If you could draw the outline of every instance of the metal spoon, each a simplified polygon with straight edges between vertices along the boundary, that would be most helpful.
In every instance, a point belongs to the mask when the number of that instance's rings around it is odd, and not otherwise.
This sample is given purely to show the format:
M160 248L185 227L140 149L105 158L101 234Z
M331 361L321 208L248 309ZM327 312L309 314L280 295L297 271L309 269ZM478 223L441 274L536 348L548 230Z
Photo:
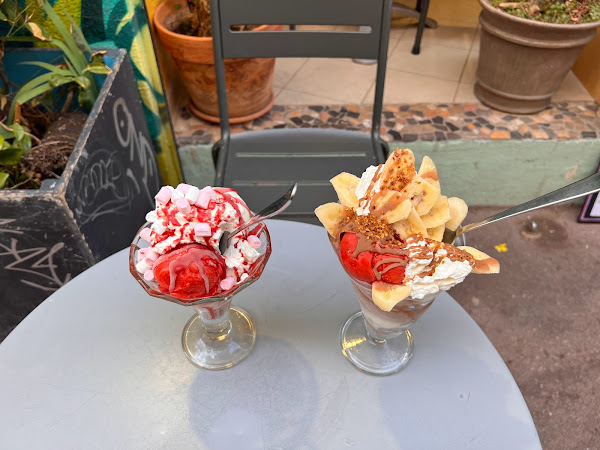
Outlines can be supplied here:
M583 179L524 203L493 215L481 221L463 226L454 231L446 229L444 233L443 242L448 243L452 243L459 235L488 224L534 210L575 199L579 197L600 191L600 171Z
M232 238L249 227L265 220L278 214L287 208L290 204L297 191L298 182L294 182L291 188L281 197L271 204L266 207L258 213L253 216L247 221L231 232L225 230L219 241L219 249L222 255L229 246Z

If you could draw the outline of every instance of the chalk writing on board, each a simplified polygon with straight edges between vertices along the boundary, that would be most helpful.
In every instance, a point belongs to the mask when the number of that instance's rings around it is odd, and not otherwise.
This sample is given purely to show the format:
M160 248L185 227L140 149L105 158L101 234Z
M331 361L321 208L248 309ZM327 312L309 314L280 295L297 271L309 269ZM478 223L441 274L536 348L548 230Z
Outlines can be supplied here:
M57 265L54 260L55 256L61 251L64 246L62 242L56 244L51 247L46 247L42 246L29 248L19 243L18 238L10 237L10 243L6 244L0 242L0 257L7 257L13 260L3 266L6 271L12 271L22 276L20 281L25 284L35 288L50 292L54 291L61 287L71 279L71 273L67 274L64 279L61 279L56 272ZM0 229L0 237L6 230ZM8 230L8 232L14 232L14 230Z
M128 109L124 99L120 97L115 103L113 109L113 116L116 133L119 143L124 147L129 147L130 151L130 162L135 163L141 168L141 173L138 177L140 182L139 184L129 168L128 175L137 187L137 193L144 196L152 206L154 203L153 194L149 191L148 184L152 179L154 188L158 183L158 175L155 168L154 159L155 158L153 148L142 132L135 129L135 124L132 116Z
M0 233L24 234L22 233L24 232L18 229L10 228L4 228L4 226L7 226L16 221L16 219L4 219L0 218Z
M75 191L76 199L75 211L82 226L104 215L111 214L127 215L130 211L132 202L146 202L150 208L154 203L153 197L149 190L148 183L152 180L153 189L158 183L157 175L154 163L154 153L150 144L142 132L136 130L134 121L123 98L119 98L114 103L112 112L116 135L118 141L122 148L105 149L101 148L93 152L87 160L78 179ZM140 170L136 177L130 167L126 168L122 150L128 150L130 166L138 166Z

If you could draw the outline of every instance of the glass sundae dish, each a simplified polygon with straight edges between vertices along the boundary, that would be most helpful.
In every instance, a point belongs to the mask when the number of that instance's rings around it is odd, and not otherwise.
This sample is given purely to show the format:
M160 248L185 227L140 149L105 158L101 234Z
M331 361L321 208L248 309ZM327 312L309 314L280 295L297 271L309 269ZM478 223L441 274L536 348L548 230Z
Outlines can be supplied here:
M182 337L183 349L189 360L199 367L215 370L229 368L243 360L253 348L256 334L254 323L246 311L238 307L231 307L233 296L260 278L271 253L270 237L266 225L262 222L232 237L231 243L223 254L219 251L219 240L224 231L231 231L249 220L252 213L234 189L206 187L202 189L182 183L175 188L165 185L156 196L156 208L146 215L147 222L137 233L130 247L130 272L148 294L182 305L194 307L196 313L185 326Z
M437 170L432 160L426 155L417 173L413 153L407 149L396 149L384 164L367 168L361 178L343 172L331 180L340 202L320 205L314 212L327 230L330 241L357 294L361 310L349 318L342 328L341 342L344 355L360 370L379 375L389 375L397 372L405 366L413 355L414 343L409 329L429 307L440 292L446 290L463 281L469 273L499 273L499 264L495 259L474 248L441 242L446 228L456 230L466 216L468 209L464 201L455 197L449 198L441 194Z

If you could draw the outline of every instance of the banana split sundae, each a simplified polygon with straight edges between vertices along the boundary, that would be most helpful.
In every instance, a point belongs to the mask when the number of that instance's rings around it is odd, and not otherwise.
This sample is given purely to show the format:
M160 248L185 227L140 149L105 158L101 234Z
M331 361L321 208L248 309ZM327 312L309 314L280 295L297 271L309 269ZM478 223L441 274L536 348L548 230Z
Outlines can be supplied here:
M471 273L499 273L499 264L495 259L474 248L441 242L446 228L456 230L466 216L468 209L466 203L460 198L442 196L436 167L431 159L425 156L417 173L413 153L407 149L396 149L383 165L368 167L360 178L348 173L341 173L331 180L340 202L320 205L314 212L328 231L332 243L346 272L354 279L363 309L372 310L382 320L394 319L380 312L402 312L403 301L422 304L432 301L440 291L447 290L461 282ZM405 319L414 323L415 317Z

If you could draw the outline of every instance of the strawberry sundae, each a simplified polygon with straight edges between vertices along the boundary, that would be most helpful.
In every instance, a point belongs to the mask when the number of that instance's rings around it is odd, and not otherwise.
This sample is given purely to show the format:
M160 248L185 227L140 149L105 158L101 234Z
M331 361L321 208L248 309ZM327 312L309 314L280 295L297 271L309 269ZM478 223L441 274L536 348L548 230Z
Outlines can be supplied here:
M175 188L165 185L156 196L156 207L145 216L150 225L140 230L139 237L151 245L137 250L135 269L148 283L152 283L160 293L174 297L184 302L216 295L233 290L250 277L259 261L262 243L259 234L265 225L258 226L234 236L227 250L222 255L219 249L219 240L224 231L232 231L250 219L252 213L234 189L206 187L202 189L186 184L180 184Z

